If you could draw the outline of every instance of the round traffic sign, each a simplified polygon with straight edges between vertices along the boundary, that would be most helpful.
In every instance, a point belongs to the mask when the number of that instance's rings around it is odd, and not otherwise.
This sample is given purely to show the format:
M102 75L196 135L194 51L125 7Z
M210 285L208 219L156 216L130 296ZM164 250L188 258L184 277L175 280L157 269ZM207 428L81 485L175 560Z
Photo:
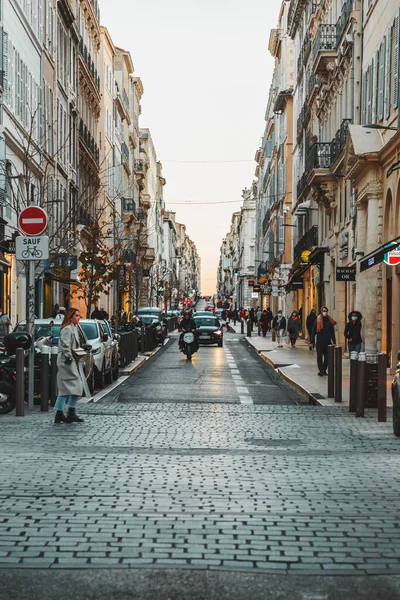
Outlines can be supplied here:
M384 255L384 261L387 265L391 266L395 266L400 264L400 246L389 252Z
M35 236L39 236L44 232L47 227L48 219L47 214L40 206L31 205L24 209L20 214L18 220L19 227L21 231L27 235Z

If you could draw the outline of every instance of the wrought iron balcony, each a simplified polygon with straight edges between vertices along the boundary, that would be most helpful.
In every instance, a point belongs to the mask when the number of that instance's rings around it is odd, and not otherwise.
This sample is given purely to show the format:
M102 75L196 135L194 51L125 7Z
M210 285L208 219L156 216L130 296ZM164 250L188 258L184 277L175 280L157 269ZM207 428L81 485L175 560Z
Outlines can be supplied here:
M345 145L348 137L349 131L349 124L351 123L351 119L343 119L341 126L337 132L331 143L331 163L334 163L341 151Z
M341 14L336 24L337 43L339 43L346 29L353 7L354 0L347 0L342 8Z
M304 66L305 66L308 57L310 52L311 46L311 37L310 32L307 32L305 36L299 56L297 65L298 77L300 76Z
M270 218L270 213L271 213L270 209L267 209L267 210L264 217L262 225L262 230L264 236L268 230Z
M336 53L338 42L336 25L332 24L321 24L318 29L317 35L313 47L313 61L314 65L313 68L314 72L325 72L328 62L332 60L333 55Z
M94 62L89 51L88 50L86 44L85 46L81 38L79 45L79 49L80 53L85 63L89 73L92 79L97 90L100 91L100 78L98 75L96 67Z
M121 200L122 206L122 210L123 212L136 213L136 206L135 202L133 198L122 198Z
M297 184L297 199L299 199L307 188L307 182L309 174L308 172L304 172Z
M141 159L136 159L134 162L134 170L138 173L145 173L145 161Z
M309 250L314 247L318 246L318 226L314 225L306 232L294 247L294 259L295 261L301 257L302 252Z
M312 169L325 169L329 168L332 162L331 157L331 142L325 143L314 143L311 147L309 151L306 156L305 165L305 172L311 173Z
M82 141L85 144L86 148L93 157L98 163L99 160L99 149L94 137L92 135L90 131L84 123L81 117L79 125L79 136Z
M130 106L129 99L129 98L125 89L123 89L122 96L123 100L126 105L127 109L129 110L129 104Z
M321 84L321 77L312 72L309 77L306 85L307 89L307 95L309 104L314 94Z
M124 162L125 160L129 165L129 158L130 156L128 147L126 143L124 141L121 145L121 151Z

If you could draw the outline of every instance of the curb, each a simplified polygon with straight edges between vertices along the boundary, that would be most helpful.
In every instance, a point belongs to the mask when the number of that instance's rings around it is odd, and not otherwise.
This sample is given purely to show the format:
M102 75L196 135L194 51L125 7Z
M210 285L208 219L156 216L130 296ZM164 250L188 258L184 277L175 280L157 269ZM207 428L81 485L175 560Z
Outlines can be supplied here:
M312 392L309 391L291 378L285 373L283 373L280 367L276 367L274 361L269 358L265 352L257 350L250 342L248 342L254 349L261 358L278 373L280 377L294 389L307 399L309 404L315 406L331 406L331 403L327 404L322 400L314 396Z

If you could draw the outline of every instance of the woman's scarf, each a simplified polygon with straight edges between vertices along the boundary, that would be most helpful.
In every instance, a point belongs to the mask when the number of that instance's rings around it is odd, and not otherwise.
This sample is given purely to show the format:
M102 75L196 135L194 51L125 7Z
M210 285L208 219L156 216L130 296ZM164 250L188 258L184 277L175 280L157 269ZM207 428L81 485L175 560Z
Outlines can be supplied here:
M316 330L318 334L319 333L323 330L324 326L324 323L322 314L320 314L317 318L317 326ZM328 317L327 317L332 325L334 326L336 325L336 321L333 320L328 314Z

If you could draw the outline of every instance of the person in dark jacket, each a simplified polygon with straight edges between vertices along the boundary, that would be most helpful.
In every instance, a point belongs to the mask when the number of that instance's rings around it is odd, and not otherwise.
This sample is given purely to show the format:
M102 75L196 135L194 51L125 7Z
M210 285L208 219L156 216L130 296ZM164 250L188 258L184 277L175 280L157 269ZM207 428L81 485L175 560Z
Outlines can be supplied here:
M312 308L306 320L306 326L308 333L308 337L309 341L311 341L312 331L314 323L317 318L316 311L314 308ZM310 343L310 350L312 350L312 346Z
M290 339L291 347L295 347L296 342L299 335L302 330L302 324L297 312L298 311L293 311L291 315L288 320L287 326L287 330Z
M268 307L266 311L267 317L267 331L271 331L271 324L273 320L273 314L270 308Z
M321 309L321 313L314 322L311 337L311 344L316 345L317 355L317 362L319 371L318 376L327 376L328 356L328 346L332 344L336 344L336 338L334 328L336 322L328 314L328 308L324 305Z
M267 330L268 328L268 323L267 312L268 311L264 310L260 318L259 322L263 337L266 337Z
M278 310L278 314L274 317L272 324L272 329L276 332L277 344L278 348L284 347L283 346L282 341L284 332L286 329L286 320L282 313L282 310Z
M349 352L355 352L359 353L361 350L362 339L361 334L362 322L362 314L358 311L351 311L348 316L348 322L345 327L344 334L345 338L348 340L348 344Z

